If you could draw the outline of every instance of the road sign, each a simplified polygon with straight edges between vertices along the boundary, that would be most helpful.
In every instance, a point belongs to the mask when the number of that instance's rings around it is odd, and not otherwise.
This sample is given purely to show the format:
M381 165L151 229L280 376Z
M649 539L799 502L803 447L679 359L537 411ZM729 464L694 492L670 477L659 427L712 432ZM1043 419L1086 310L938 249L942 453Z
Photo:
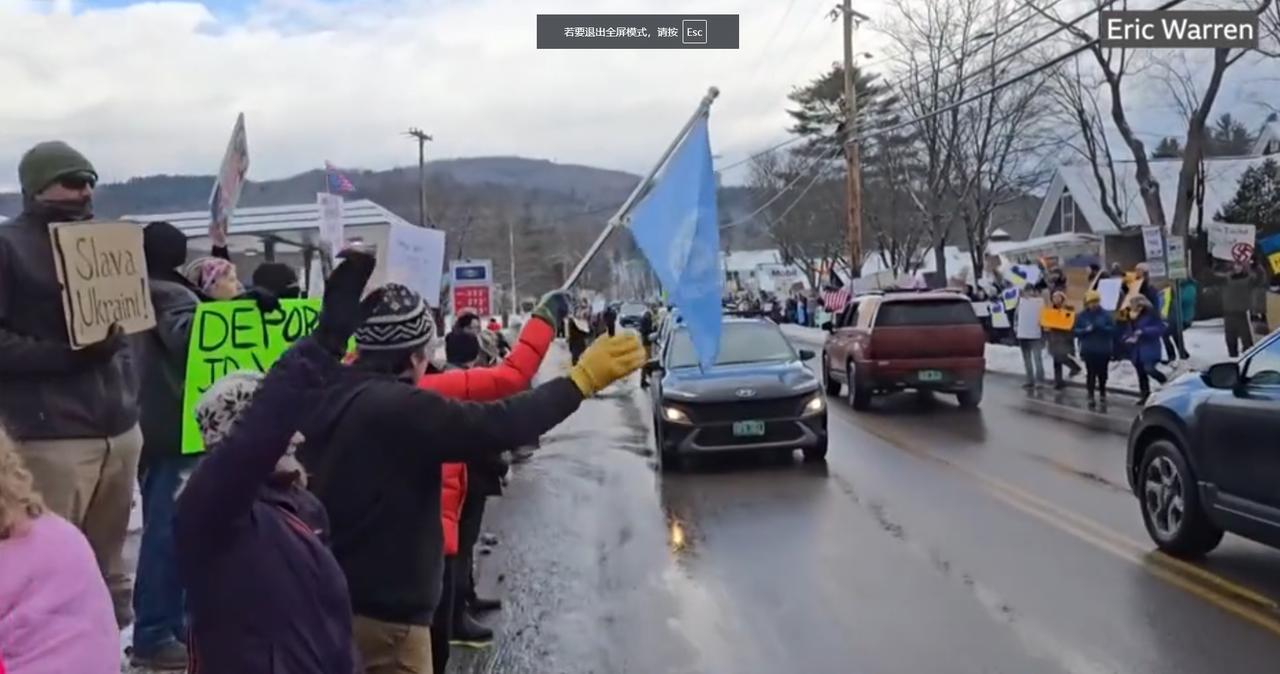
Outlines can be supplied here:
M490 315L492 311L493 288L492 283L492 262L488 260L455 260L450 263L450 280L452 289L453 309L455 314L464 309L473 309L481 315Z

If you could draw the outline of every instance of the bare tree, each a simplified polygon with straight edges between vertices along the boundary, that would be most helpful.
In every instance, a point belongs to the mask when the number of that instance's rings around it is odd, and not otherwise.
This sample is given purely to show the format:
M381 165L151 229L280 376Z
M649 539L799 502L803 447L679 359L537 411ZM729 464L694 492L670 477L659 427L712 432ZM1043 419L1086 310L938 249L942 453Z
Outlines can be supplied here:
M1116 171L1115 158L1096 92L1098 83L1086 79L1081 72L1078 60L1053 75L1053 86L1047 91L1059 110L1057 117L1062 118L1064 128L1073 129L1062 140L1063 144L1090 166L1099 193L1101 208L1110 221L1118 227L1124 226L1125 207L1121 203L1120 182Z
M837 168L823 167L820 162L801 153L778 154L768 153L753 160L748 186L765 207L761 214L769 234L785 259L800 266L813 285L819 282L818 277L825 264L849 270L848 262L844 255L847 232L844 226L844 183Z
M1189 78L1179 78L1171 90L1189 116L1172 222L1167 219L1160 196L1160 185L1153 175L1145 146L1136 135L1125 112L1123 83L1130 56L1125 49L1106 49L1086 31L1061 19L1046 9L1035 7L1038 11L1064 28L1075 38L1089 45L1089 51L1098 65L1109 93L1112 122L1129 148L1135 163L1136 177L1150 224L1164 227L1171 224L1171 234L1186 235L1194 199L1197 174L1206 146L1206 125L1227 69L1251 51L1215 48L1208 80L1202 91L1196 91ZM1249 0L1260 17L1270 17L1273 0ZM1106 0L1096 0L1099 9L1114 4ZM1120 7L1127 10L1127 2Z
M885 31L893 46L898 93L908 114L922 120L916 125L911 160L900 163L913 169L900 173L900 183L910 198L929 233L938 274L945 279L947 273L945 250L950 235L961 216L958 204L967 201L979 183L975 175L960 175L958 169L965 160L962 147L969 120L956 105L977 87L971 85L970 73L978 58L981 36L990 30L980 22L990 0L943 0L925 3L895 0L893 17Z

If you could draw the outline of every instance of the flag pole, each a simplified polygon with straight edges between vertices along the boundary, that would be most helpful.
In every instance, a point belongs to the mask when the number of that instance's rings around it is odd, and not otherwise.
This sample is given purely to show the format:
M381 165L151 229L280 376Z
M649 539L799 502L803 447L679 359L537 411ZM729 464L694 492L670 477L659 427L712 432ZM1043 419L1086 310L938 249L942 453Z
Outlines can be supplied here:
M719 95L719 89L713 86L709 88L697 109L663 153L651 171L636 187L619 209L608 221L606 226L568 277L561 289L568 290L576 283L587 266L603 246L615 230L624 225L629 212L652 185L655 178L697 121L708 112L711 105Z

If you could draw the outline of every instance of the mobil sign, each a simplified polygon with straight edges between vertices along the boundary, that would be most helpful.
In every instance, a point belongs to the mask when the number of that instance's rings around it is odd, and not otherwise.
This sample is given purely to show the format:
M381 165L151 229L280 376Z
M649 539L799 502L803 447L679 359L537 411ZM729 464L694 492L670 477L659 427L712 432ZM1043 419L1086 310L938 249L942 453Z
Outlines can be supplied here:
M481 315L492 315L492 262L488 260L456 260L450 263L450 279L452 291L452 305L455 315L465 309L472 309Z

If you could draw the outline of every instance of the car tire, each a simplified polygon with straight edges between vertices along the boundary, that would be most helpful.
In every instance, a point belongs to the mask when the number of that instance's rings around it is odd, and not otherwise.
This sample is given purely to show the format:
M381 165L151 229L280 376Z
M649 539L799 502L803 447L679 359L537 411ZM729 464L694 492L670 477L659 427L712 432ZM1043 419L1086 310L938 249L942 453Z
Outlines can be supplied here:
M822 463L826 461L826 457L828 450L828 437L822 437L817 445L803 450L804 459L806 463Z
M957 393L957 400L960 407L964 409L975 409L980 406L983 396L983 385L980 383L975 386Z
M826 353L822 354L823 364L822 372L826 395L830 397L839 397L842 392L842 387L841 383L832 379Z
M847 369L848 389L848 397L850 406L855 410L862 411L869 409L871 402L871 392L858 384L851 364Z
M1161 550L1173 556L1185 559L1196 559L1204 556L1218 546L1225 533L1209 520L1200 502L1198 484L1181 451L1173 442L1165 439L1158 439L1146 447L1138 478L1140 506L1144 523L1151 538Z

